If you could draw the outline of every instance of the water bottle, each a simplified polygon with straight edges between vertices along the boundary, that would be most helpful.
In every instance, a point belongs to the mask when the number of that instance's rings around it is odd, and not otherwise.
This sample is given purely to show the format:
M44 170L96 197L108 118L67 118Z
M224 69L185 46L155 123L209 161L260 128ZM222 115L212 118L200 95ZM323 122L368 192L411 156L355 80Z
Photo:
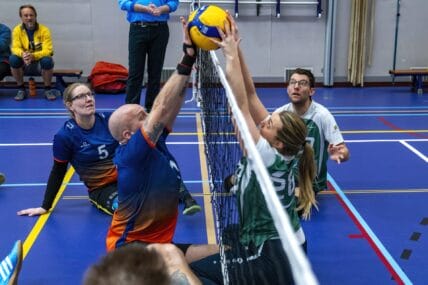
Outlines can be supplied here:
M29 78L29 96L31 97L35 97L37 94L36 82L35 82L34 78L30 77L32 78Z

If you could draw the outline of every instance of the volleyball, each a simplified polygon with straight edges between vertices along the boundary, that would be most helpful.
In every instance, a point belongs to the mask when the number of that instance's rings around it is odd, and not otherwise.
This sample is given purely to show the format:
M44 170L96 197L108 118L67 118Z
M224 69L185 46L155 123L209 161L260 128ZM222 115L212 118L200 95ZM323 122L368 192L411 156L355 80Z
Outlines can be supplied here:
M227 13L221 8L217 6L213 5L204 5L191 13L188 19L188 27L190 36L192 41L197 47L207 51L213 50L219 48L216 44L210 41L210 38L214 39L221 40L220 34L218 33L217 26L224 30L224 23L227 19Z

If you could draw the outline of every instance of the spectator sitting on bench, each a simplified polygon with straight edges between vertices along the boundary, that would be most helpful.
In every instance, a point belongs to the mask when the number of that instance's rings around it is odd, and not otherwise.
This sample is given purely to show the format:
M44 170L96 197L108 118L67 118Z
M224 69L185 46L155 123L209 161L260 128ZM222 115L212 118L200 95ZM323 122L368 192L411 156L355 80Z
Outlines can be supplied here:
M47 100L55 100L57 91L51 90L51 84L54 64L53 59L53 48L50 30L45 26L37 22L37 13L35 8L31 5L22 5L19 9L19 13L22 23L18 25L13 29L12 44L11 50L12 54L9 59L12 74L16 81L18 86L18 91L14 99L20 101L26 99L28 95L24 86L24 75L42 75L45 89L44 94Z
M10 54L11 32L9 28L5 25L0 23L0 82L5 77L9 75L10 75L10 69L9 62L8 62Z

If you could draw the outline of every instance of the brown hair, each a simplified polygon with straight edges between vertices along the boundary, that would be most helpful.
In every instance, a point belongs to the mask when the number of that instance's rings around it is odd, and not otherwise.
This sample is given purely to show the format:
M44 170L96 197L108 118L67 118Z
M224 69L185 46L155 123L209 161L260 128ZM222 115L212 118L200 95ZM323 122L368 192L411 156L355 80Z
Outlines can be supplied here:
M19 15L21 18L22 14L21 16L21 11L26 8L27 8L31 9L34 13L37 18L37 13L35 7L29 4L25 4L25 5L20 6L19 11Z
M132 243L116 249L105 256L96 264L92 265L86 272L83 285L115 285L119 284L124 285L142 285L147 284L166 285L171 283L170 277L168 273L166 265L160 253L154 249L147 248L146 245L138 243Z
M313 189L313 181L315 177L316 169L313 150L311 146L306 143L307 129L303 120L297 115L288 111L279 112L279 116L283 125L281 129L278 130L277 135L277 139L283 143L284 147L279 152L285 155L296 155L299 160L298 164L299 172L299 179L298 177L300 191L298 201L298 205L297 210L303 212L302 217L307 220L310 216L312 205L317 209L316 201Z
M70 113L71 117L75 118L74 117L74 113L70 111L70 110L67 105L67 103L71 103L72 101L73 96L73 92L76 88L80 86L84 86L88 87L89 90L92 90L89 84L78 82L76 82L71 84L64 90L63 95L63 102L67 109Z
M301 68L297 68L291 72L290 77L289 76L288 81L290 81L290 79L294 73L295 74L306 75L309 79L310 87L313 88L315 87L315 78L313 74L310 70Z

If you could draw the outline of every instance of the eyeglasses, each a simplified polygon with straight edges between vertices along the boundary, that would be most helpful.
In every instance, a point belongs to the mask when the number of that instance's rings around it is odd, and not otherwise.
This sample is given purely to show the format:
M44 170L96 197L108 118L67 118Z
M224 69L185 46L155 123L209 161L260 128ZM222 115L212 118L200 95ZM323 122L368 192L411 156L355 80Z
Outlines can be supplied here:
M297 83L299 87L308 87L309 85L309 81L305 80L303 80L297 81L293 79L289 81L289 85L295 86L296 84Z
M82 93L77 95L73 97L72 97L70 101L72 102L73 101L82 99L86 99L86 97L93 98L95 97L95 94L91 92L86 92L88 93Z

